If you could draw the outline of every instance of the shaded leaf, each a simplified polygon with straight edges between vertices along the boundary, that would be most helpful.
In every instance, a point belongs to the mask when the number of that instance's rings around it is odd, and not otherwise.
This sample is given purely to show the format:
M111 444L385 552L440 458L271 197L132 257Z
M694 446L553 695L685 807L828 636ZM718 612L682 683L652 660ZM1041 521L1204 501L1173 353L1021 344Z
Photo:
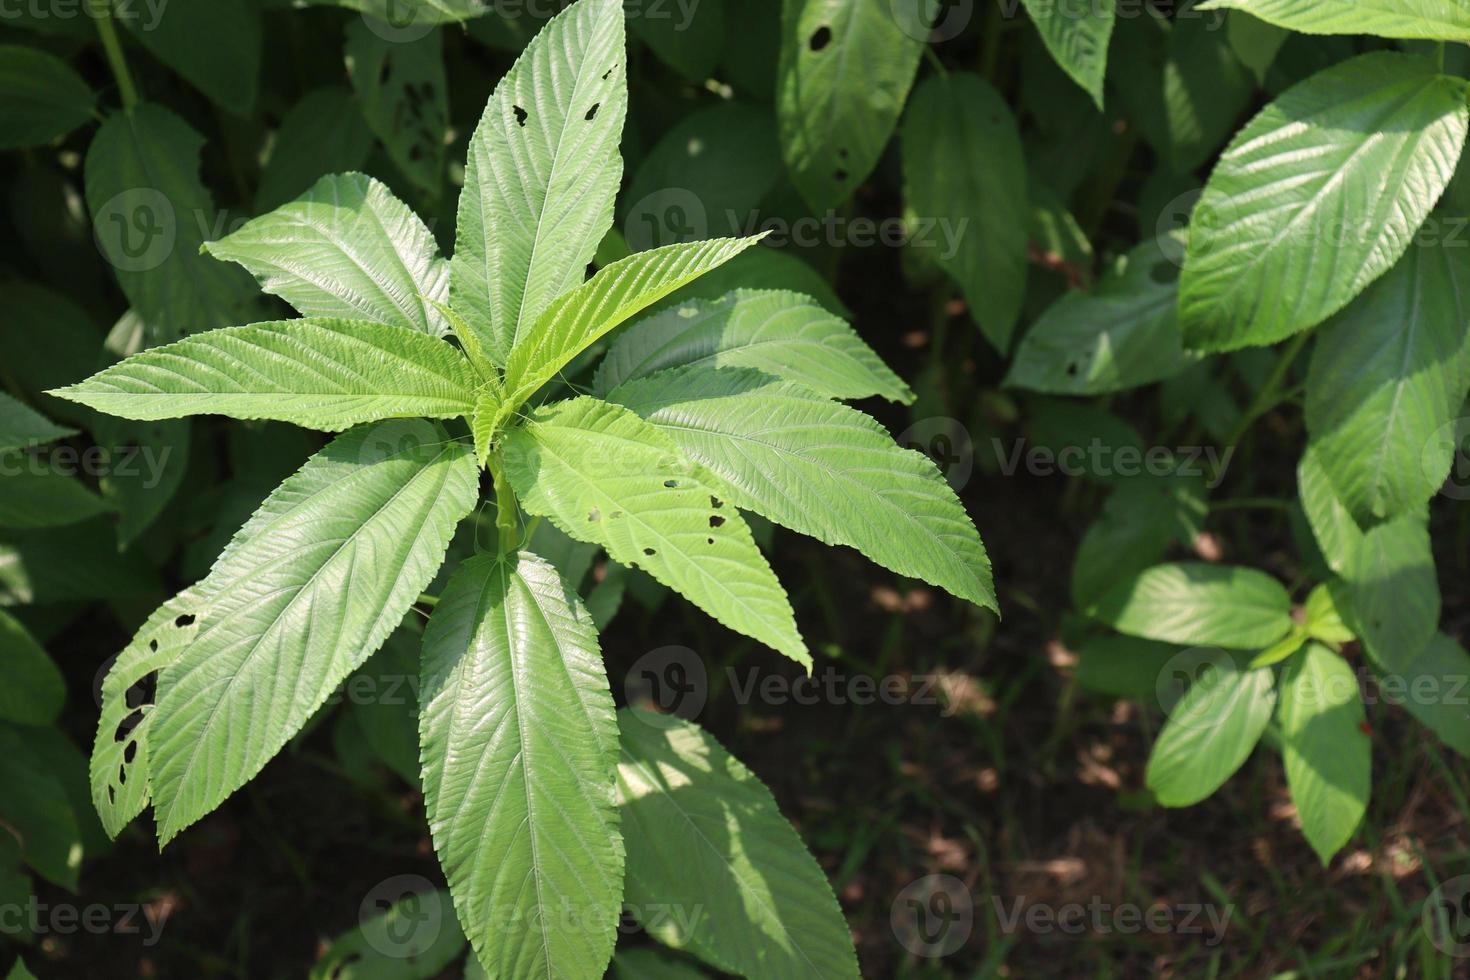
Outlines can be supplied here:
M63 61L50 53L19 45L0 45L0 150L41 146L87 122L94 111L95 97L83 79Z
M1313 643L1298 657L1289 662L1282 675L1278 713L1287 782L1302 825L1303 833L1324 865L1349 841L1363 818L1371 789L1371 750L1357 678L1346 661L1323 646Z
M627 381L643 378L663 370L685 366L757 369L766 375L796 382L832 398L853 399L877 396L905 404L913 402L913 392L845 322L808 297L792 292L739 290L714 301L688 301L639 320L621 332L598 367L593 388L600 397Z
M1459 416L1470 379L1470 258L1465 249L1453 246L1414 244L1399 263L1318 333L1307 381L1306 420L1315 457L1331 481L1337 496L1361 524L1419 511L1444 483L1455 454L1450 448L1436 456L1426 452L1438 432Z
M755 977L859 977L851 937L827 879L760 780L697 725L674 718L625 709L618 714L622 748L618 782L628 855L625 901L632 909L670 908L681 914L643 918L643 925L662 943L692 953L722 970Z
M976 74L957 72L929 77L915 90L902 130L905 205L911 221L940 224L955 244L935 250L931 242L925 252L960 285L971 315L987 339L1001 352L1007 352L1025 294L1030 214L1026 166L1017 124L1002 95Z

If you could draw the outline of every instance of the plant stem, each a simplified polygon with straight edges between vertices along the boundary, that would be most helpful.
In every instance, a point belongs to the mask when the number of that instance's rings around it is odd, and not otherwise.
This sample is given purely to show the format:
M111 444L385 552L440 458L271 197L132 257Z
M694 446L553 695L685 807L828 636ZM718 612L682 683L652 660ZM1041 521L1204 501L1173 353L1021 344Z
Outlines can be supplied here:
M1234 447L1239 443L1255 420L1273 409L1281 400L1277 392L1295 360L1305 346L1310 336L1310 331L1302 331L1296 335L1278 357L1270 375L1258 391L1250 404L1241 415L1226 441L1226 448Z
M927 60L938 75L947 78L949 73L947 69L932 48L932 47L926 44L923 50Z
M505 477L498 455L492 453L488 462L495 489L497 509L496 524L498 535L498 547L501 554L509 553L519 548L518 522L517 518L518 508L514 493Z
M993 84L996 76L998 66L1002 28L1002 10L998 0L990 2L984 29L979 67L981 75Z
M426 593L421 593L415 604L426 605L432 608L436 607L440 601L439 597Z
M112 17L109 0L89 0L92 12L107 59L118 85L124 111L129 110L139 101L138 92L133 83Z

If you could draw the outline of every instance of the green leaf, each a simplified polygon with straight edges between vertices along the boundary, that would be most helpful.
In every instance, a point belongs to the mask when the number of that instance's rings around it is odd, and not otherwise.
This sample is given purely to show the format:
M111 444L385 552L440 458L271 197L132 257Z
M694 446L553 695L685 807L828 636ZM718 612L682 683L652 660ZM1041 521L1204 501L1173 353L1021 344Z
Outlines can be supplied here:
M79 429L95 420L95 412L45 394L45 390L69 384L94 372L110 362L103 347L103 337L87 313L69 295L31 281L11 279L0 292L0 321L8 326L0 332L0 358L20 388L14 394L25 399L38 412L73 429ZM6 396L0 391L0 445L4 445L4 420L10 417L4 407ZM71 229L85 235L85 223L79 220ZM46 344L34 343L37 336L45 336ZM95 250L97 245L88 241L86 247Z
M1452 448L1435 458L1425 455L1438 430L1453 423L1462 408L1470 373L1470 255L1462 247L1414 244L1397 265L1319 332L1307 381L1306 420L1314 452L1343 503L1362 524L1422 510L1443 484L1455 456Z
M52 529L0 529L0 607L137 597L147 595L158 587L158 577L148 560L135 553L121 554L111 528L104 518Z
M264 213L286 204L309 190L323 173L339 174L362 169L372 148L373 137L350 90L341 86L329 86L310 91L291 108L275 131L268 158L265 163L255 198L255 211Z
M882 426L866 415L793 383L778 381L756 370L687 366L621 385L610 396L661 429L682 453L718 479L720 492L737 506L825 542L851 546L886 568L943 588L972 603L997 610L989 560L972 521L934 463L924 454L898 446Z
M615 711L594 628L573 587L545 559L525 553L474 558L462 565L443 592L425 633L420 724L425 798L430 826L463 926L488 974L600 979L613 952L621 903L623 856L614 786L618 755Z
M415 789L421 789L421 753L419 733L420 704L418 696L423 633L416 622L410 621L389 636L383 647L363 664L345 684L345 689L352 693L354 683L363 685L369 696L350 696L351 711L365 745L379 761Z
M66 694L64 678L55 664L23 624L5 612L0 611L0 720L25 725L49 725L56 720L63 706Z
M789 0L784 4L781 52L778 68L776 105L784 156L792 181L815 213L823 213L846 200L872 171L892 133L905 104L928 34L934 6L924 0L899 0L893 4L858 0Z
M118 534L120 547L127 548L149 529L176 495L187 474L190 456L192 427L189 421L139 421L100 416L91 428L98 446L112 447L120 462L99 477L99 486L107 505L118 512Z
M733 31L733 25L728 25L724 0L700 0L682 7L673 4L666 8L654 5L629 8L635 12L630 18L630 25L636 34L659 58L692 82L704 84L714 70Z
M59 773L50 765L34 731L0 721L0 785L6 789L0 796L0 826L20 840L23 861L43 878L73 892L77 890L79 873L84 851L77 814Z
M1350 624L1361 639L1373 660L1385 670L1401 670L1416 660L1437 630L1441 609L1441 598L1428 529L1422 516L1407 515L1374 527L1363 536L1350 569L1343 574L1349 584Z
M264 291L282 297L306 317L344 317L406 327L435 336L448 334L449 326L433 303L448 300L449 264L438 255L434 238L422 221L379 182L361 173L324 176L299 198L247 223L233 234L204 246L213 257L238 263L255 275Z
M1209 797L1246 761L1269 721L1277 698L1271 669L1242 670L1229 656L1221 654L1206 661L1193 683L1172 710L1154 746L1146 770L1146 782L1160 804L1167 807L1188 807Z
M81 482L62 472L46 457L33 455L19 450L0 452L0 527L17 528L50 528L78 523L107 512L107 505Z
M401 327L361 321L324 318L278 321L211 331L137 354L79 384L53 393L104 412L135 419L160 419L214 413L236 418L280 420L324 431L339 431L369 420L418 417L451 418L472 413L478 381L467 361L447 342Z
M1264 85L1277 56L1290 36L1286 30L1238 10L1229 15L1226 24L1227 37L1232 51L1240 62L1250 69L1258 84Z
M1109 45L1116 17L1114 0L1100 0L1079 5L1049 0L1024 0L1024 4L1039 32L1046 47L1061 68L1090 95L1100 110L1103 106L1103 84L1106 71Z
M1298 485L1301 504L1328 569L1343 576L1353 565L1364 534L1347 508L1339 498L1313 446L1308 443L1298 467Z
M739 290L714 301L688 301L639 320L621 332L598 367L592 390L602 397L621 384L676 367L751 368L772 376L796 382L832 398L855 399L877 396L907 405L914 401L913 392L844 321L808 297L793 292Z
M1000 352L1007 352L1025 295L1030 214L1025 160L1017 124L1003 96L976 74L960 72L929 77L916 89L902 129L905 211L917 222L932 222L947 231L938 238L953 245L930 242L926 251L961 287L971 314L984 335ZM870 83L858 73L853 80L864 87Z
M464 184L459 201L451 290L452 304L482 332L482 345L496 364L504 364L517 340L526 336L555 299L581 283L599 243L612 225L614 202L623 172L618 149L627 103L623 8L620 0L581 0L556 17L537 35L495 89L469 145Z
M784 172L775 120L770 109L732 101L723 101L691 113L665 134L638 166L626 195L622 228L635 252L666 244L737 235L760 222L760 206Z
M1078 545L1073 562L1070 591L1074 604L1084 609L1109 592L1121 578L1138 574L1159 562L1174 541L1191 547L1200 534L1208 512L1203 478L1142 477L1119 484L1107 499L1099 516L1088 528Z
M151 800L150 755L150 731L159 671L173 664L198 634L203 598L197 587L181 593L154 612L111 666L101 685L101 712L90 764L90 785L93 804L109 837L116 838L127 825L141 813Z
M1181 288L1180 315L1187 345L1214 351L1269 344L1318 324L1337 311L1397 262L1453 175L1470 123L1465 81L1436 74L1431 63L1407 55L1377 51L1328 68L1290 89L1246 125L1226 151L1195 208Z
M1156 697L1160 677L1181 650L1177 646L1120 635L1109 634L1090 638L1080 646L1075 676L1078 684L1086 690L1112 697L1129 699L1149 703Z
M1399 704L1455 751L1470 758L1470 682L1470 654L1452 638L1442 633L1436 633L1420 654L1399 671L1388 673L1380 684L1386 700Z
M211 101L244 118L250 115L256 102L262 50L261 14L256 3L239 0L191 0L185 3L136 8L141 16L116 16L141 45L205 94Z
M429 980L442 974L463 955L467 941L454 920L450 895L442 890L381 897L371 896L377 904L371 907L381 913L363 921L359 927L336 938L311 970L308 980Z
M33 447L77 434L76 430L64 428L53 423L22 402L0 391L0 452Z
M428 423L417 420L359 428L338 438L277 490L236 536L199 589L198 633L160 675L156 708L151 713L151 779L161 843L166 843L254 776L306 721L349 673L375 652L437 572L454 529L477 502L478 474L471 449Z
M686 963L665 952L651 948L634 948L618 953L613 962L615 980L705 980L705 975Z
M1283 638L1251 658L1246 665L1250 668L1269 667L1289 658L1298 652L1308 640L1307 632L1298 624L1294 624L1290 632Z
M696 466L683 457L663 433L628 410L584 396L538 409L504 437L505 469L524 510L548 518L571 537L601 545L615 561L642 568L659 581L681 593L730 628L755 638L809 668L812 661L797 631L789 602L736 508L717 497L718 490Z
M1271 576L1250 568L1190 562L1157 565L1121 582L1087 610L1088 614L1126 634L1178 644L1212 645L1233 649L1253 649L1271 645L1291 629L1291 600L1285 588Z
M187 333L234 324L250 318L244 311L258 293L246 273L199 254L207 233L220 223L209 195L197 177L203 138L169 110L145 103L109 117L92 140L85 162L86 197L99 247L114 269L121 289L148 327L148 345L175 340Z
M65 62L50 53L19 45L0 45L0 149L14 149L41 146L87 122L94 112L95 98L85 81Z
M1198 361L1198 356L1184 350L1177 315L1177 270L1168 260L1161 242L1150 242L1136 248L1105 274L1091 292L1071 291L1051 305L1021 339L1005 381L1008 386L1058 395L1092 395L1124 391L1171 377Z
M382 22L391 36L400 30L412 35L429 26L440 24L461 22L482 16L489 10L497 9L481 0L417 0L410 4L403 4L396 0L306 0L311 5L336 7L358 11ZM529 18L532 14L531 9L514 8L516 12Z
M634 910L644 909L643 926L664 945L686 950L724 971L752 977L820 977L826 980L860 976L851 937L827 879L762 782L701 728L677 719L625 709L618 714L622 748L618 779L627 851L626 903ZM680 914L658 915L655 909L672 909Z
M507 362L505 382L510 408L520 404L599 338L667 295L760 241L759 237L739 239L716 239L704 242L676 244L632 255L603 268L585 283L558 298L537 321L531 333L519 339Z
M843 303L827 280L809 263L785 251L772 248L759 248L748 250L672 294L653 308L659 311L691 301L700 300L713 301L722 299L737 289L779 290L801 294L815 299L819 305L845 319L852 319L853 314Z
M1357 678L1346 660L1321 645L1309 643L1303 655L1289 662L1282 675L1278 711L1283 757L1288 784L1305 836L1324 865L1346 844L1363 818L1371 788L1371 748L1368 736L1363 730L1365 715Z
M1462 0L1210 0L1196 8L1201 11L1226 8L1244 11L1262 20L1296 32L1311 34L1370 34L1385 37L1470 42L1470 6Z
M434 30L421 35L416 30L401 38L386 24L364 17L348 23L344 51L348 73L366 124L378 138L392 161L414 185L436 199L441 193L444 174L448 123L448 92L441 32Z
M1110 61L1120 69L1113 73L1118 99L1133 125L1174 174L1188 174L1213 157L1238 125L1241 113L1249 106L1257 86L1251 70L1238 59L1219 21L1224 15L1202 16L1183 9L1172 21L1150 12L1122 18ZM1062 146L1075 152L1075 139L1069 126Z
M1334 593L1340 583L1334 582L1332 587L1325 583L1314 587L1303 606L1305 630L1312 638L1327 644L1346 644L1357 638L1346 624L1337 604L1337 597Z
M22 959L17 958L7 976L5 980L37 980L29 970Z

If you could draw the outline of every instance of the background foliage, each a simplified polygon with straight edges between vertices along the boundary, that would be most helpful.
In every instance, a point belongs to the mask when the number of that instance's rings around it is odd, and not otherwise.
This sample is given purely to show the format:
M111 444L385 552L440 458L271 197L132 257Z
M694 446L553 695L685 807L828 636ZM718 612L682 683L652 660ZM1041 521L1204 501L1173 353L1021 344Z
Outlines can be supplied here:
M593 264L678 241L771 233L674 299L717 299L736 287L804 293L812 323L842 315L902 376L863 407L941 464L986 538L1005 621L806 539L761 525L827 686L813 699L780 696L800 668L702 618L644 574L626 575L590 548L548 556L584 586L619 703L649 696L646 677L682 680L699 703L682 705L764 780L822 863L854 932L865 975L1261 974L1450 976L1457 962L1423 917L1426 896L1470 870L1470 709L1457 685L1469 675L1470 520L1464 476L1470 339L1462 297L1470 246L1459 163L1465 136L1470 17L1452 0L1396 4L1231 0L1202 5L890 0L629 0L629 102L616 224ZM0 330L0 606L0 868L0 905L50 910L0 939L39 975L373 976L394 917L404 874L442 887L418 792L416 628L401 628L254 783L159 857L145 827L109 845L87 796L84 755L96 726L103 652L120 650L161 600L201 578L235 530L324 440L277 423L118 420L47 394L131 354L208 329L290 315L234 263L222 238L339 172L371 174L424 218L442 253L454 252L458 190L476 166L467 143L488 95L556 6L186 0L89 5L43 0L0 12L0 161L5 187ZM1229 911L1228 928L1128 930L1110 913L1077 934L1011 912L1073 905ZM620 938L618 976L684 975L694 961L667 959L631 920ZM460 975L465 941L444 916L415 975ZM609 361L585 386L605 395L638 369ZM107 908L101 929L61 925L56 909ZM468 556L482 527L466 525L453 547ZM437 310L416 306L428 333L446 332ZM862 679L901 693L863 697Z

